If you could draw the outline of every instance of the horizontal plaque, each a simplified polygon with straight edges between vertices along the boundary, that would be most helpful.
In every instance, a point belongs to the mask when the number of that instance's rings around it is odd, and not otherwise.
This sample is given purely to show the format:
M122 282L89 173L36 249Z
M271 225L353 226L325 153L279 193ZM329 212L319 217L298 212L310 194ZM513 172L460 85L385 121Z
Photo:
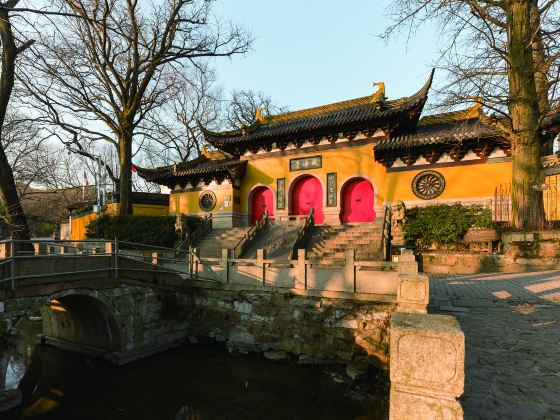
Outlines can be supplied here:
M321 168L322 166L322 156L314 156L312 157L300 158L294 159L290 159L290 171L296 171Z

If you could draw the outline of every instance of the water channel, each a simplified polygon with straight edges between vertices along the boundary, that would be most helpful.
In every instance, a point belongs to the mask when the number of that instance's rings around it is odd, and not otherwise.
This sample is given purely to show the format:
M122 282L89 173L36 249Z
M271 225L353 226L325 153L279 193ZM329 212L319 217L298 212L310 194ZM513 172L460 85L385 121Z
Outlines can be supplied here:
M70 419L135 420L278 419L385 419L388 412L388 394L386 373L372 370L369 379L355 384L344 376L343 368L335 366L310 366L270 361L256 355L230 355L224 347L213 345L186 346L144 359L123 367L117 367L103 361L36 344L36 337L41 331L40 322L29 322L21 327L18 337L10 343L6 384L7 389L21 388L24 406L0 416L0 419Z

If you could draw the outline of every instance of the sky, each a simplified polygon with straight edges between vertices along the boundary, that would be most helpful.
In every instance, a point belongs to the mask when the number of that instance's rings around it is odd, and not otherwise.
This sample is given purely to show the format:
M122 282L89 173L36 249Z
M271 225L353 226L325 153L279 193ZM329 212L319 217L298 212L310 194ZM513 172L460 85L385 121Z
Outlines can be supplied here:
M375 90L373 82L385 82L386 95L390 100L413 94L425 83L437 54L438 33L432 28L423 29L408 41L404 36L385 42L377 37L389 25L388 12L389 0L284 0L280 1L232 0L218 0L214 5L214 14L221 19L246 26L256 38L251 50L247 55L215 60L219 83L226 92L236 89L249 89L263 92L273 98L278 104L294 110L317 106L371 94Z

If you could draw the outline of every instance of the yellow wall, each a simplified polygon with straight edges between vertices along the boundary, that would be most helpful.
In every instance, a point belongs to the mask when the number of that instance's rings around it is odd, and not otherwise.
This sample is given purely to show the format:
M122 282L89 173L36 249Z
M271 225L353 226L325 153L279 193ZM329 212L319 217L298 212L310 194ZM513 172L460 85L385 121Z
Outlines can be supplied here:
M169 205L137 204L133 204L133 215L150 216L164 216L169 214ZM116 203L107 205L107 213L112 214L118 214L120 207L120 203Z
M179 213L187 214L188 213L200 213L204 212L199 205L199 199L202 193L208 190L215 192L217 202L216 205L212 211L212 213L218 213L238 211L238 206L234 202L234 194L238 194L238 190L235 190L233 187L229 188L214 189L211 185L201 191L181 192L171 192L170 197L169 212L174 214ZM226 207L226 198L229 198L229 205Z
M316 152L248 161L247 171L241 187L241 211L245 213L249 212L248 203L248 197L253 186L257 184L269 185L273 190L276 197L276 178L286 178L286 209L289 210L289 186L294 179L303 174L311 174L317 176L323 185L324 195L326 187L326 174L330 172L337 172L337 185L340 186L348 178L359 174L369 176L379 187L379 182L384 178L385 168L373 160L373 149L371 145L343 148L330 151ZM303 171L289 171L289 159L310 157L322 155L322 168Z
M440 200L472 197L472 198L493 196L498 185L503 184L510 183L512 171L511 162L500 162L498 163L458 166L439 168L433 169L444 176L446 185L442 194L436 198ZM427 169L421 169L419 170L387 173L383 185L385 201L408 200L421 200L413 194L412 186L413 178L420 172Z
M311 174L317 176L322 182L325 196L326 182L326 174L330 172L337 172L337 187L339 194L342 186L347 180L353 177L362 175L371 180L374 184L377 196L376 205L381 205L385 202L400 200L421 200L413 194L411 183L414 176L427 168L388 173L383 165L374 161L372 144L363 146L343 148L330 151L316 152L249 161L246 174L243 180L241 190L241 212L246 213L250 212L249 197L252 188L258 184L263 184L271 187L276 197L276 178L286 178L286 210L290 210L289 188L292 181L302 174ZM511 162L496 162L498 163L455 166L433 169L443 175L446 181L445 190L437 199L472 198L493 196L496 185L511 182ZM303 171L296 171L290 172L289 166L290 159L308 157L322 155L322 168ZM340 194L337 198L337 204L340 205Z
M72 216L71 223L71 240L77 241L86 239L86 228L89 223L96 218L97 214L92 212L78 217ZM169 214L169 207L165 205L134 204L133 205L133 215L150 216L164 216ZM107 213L112 214L118 213L119 207L119 203L114 204L109 204L107 208Z
M72 217L71 222L71 240L75 241L80 240L86 240L86 228L89 223L97 217L96 213L90 213L79 217Z

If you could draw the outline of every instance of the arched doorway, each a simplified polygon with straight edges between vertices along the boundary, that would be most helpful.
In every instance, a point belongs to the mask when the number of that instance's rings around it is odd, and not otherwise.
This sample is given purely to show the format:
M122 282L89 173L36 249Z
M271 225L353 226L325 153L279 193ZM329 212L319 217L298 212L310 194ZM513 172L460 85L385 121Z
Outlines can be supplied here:
M269 217L274 216L274 209L273 194L270 188L264 187L258 187L253 191L251 209L251 224L254 225L257 221L261 219L265 212L268 211Z
M304 176L296 182L292 190L291 199L291 210L292 214L297 215L308 215L313 207L315 214L314 218L315 224L322 224L324 220L323 207L323 189L319 180L312 176Z
M347 182L343 187L341 197L341 223L364 222L370 222L374 220L376 216L374 209L374 190L372 184L364 178L354 178Z

